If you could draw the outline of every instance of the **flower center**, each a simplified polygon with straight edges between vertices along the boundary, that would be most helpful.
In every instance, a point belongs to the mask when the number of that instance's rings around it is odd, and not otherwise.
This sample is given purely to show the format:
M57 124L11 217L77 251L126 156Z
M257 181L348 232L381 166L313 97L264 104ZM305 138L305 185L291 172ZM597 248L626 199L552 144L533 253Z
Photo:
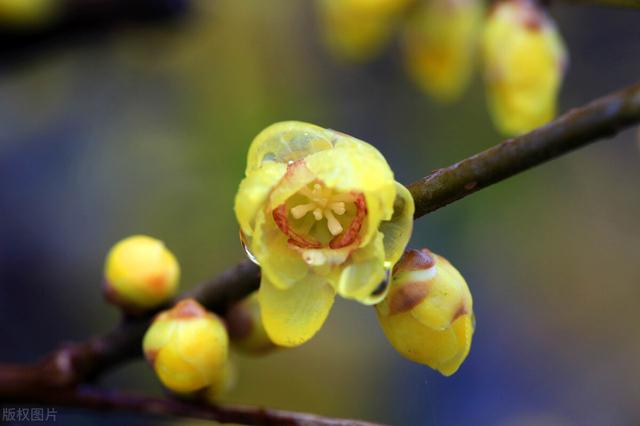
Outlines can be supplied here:
M316 181L304 187L282 204L273 210L273 218L278 228L289 237L288 242L294 246L305 249L312 248L323 248L338 249L351 245L357 241L367 213L364 194L356 192L338 192Z
M315 182L312 189L305 187L299 193L307 198L310 202L296 205L290 209L291 215L296 219L300 219L311 212L316 221L320 221L325 217L328 230L334 237L343 231L343 226L334 215L343 216L346 211L345 201L353 201L353 197L347 194L333 194L331 190Z

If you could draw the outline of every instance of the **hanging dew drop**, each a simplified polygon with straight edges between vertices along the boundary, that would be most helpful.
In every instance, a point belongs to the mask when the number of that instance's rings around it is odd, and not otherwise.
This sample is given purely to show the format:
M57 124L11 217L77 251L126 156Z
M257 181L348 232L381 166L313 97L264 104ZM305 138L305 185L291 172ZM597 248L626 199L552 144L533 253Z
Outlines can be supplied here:
M249 249L246 240L244 233L240 230L239 234L242 247L244 250L249 260L253 263L259 266L261 266L260 265L257 259Z
M391 278L391 268L387 265L391 265L389 262L385 262L385 277L367 299L366 303L373 304L378 303L386 296L387 290L389 286Z

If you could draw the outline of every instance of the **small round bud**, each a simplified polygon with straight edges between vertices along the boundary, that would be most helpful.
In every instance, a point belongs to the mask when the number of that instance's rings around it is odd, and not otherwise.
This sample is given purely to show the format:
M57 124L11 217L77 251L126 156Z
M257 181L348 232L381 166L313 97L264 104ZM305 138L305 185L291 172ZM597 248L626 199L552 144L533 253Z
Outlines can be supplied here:
M258 297L258 293L255 292L240 302L232 306L226 313L225 318L229 332L230 339L234 347L243 352L250 354L264 354L278 347L269 338L263 325Z
M156 307L172 298L177 290L180 272L178 262L172 253L167 249L162 241L147 236L135 235L118 242L110 251L105 262L105 281L104 292L108 301L121 307L126 311L134 313Z
M447 260L424 249L420 250L406 250L394 269L391 285L387 297L376 307L379 321L385 334L396 350L409 359L429 366L448 376L456 371L469 353L474 326L471 294L464 279L459 273Z
M165 387L177 393L189 393L199 391L212 386L221 386L228 354L228 337L223 322L216 315L205 310L199 303L192 299L179 301L172 309L159 313L144 337L143 346L145 357L152 367Z

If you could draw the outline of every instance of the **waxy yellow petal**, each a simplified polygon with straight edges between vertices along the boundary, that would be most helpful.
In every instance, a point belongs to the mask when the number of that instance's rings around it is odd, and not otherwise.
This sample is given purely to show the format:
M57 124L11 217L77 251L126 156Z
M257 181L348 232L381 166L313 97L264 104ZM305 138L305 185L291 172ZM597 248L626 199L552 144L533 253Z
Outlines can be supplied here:
M287 170L286 164L271 162L265 162L262 166L245 177L240 184L235 200L235 212L242 231L247 236L253 235L255 217L257 213L264 205L269 195L278 182L281 181Z
M300 345L311 339L321 327L325 321L333 304L335 293L332 287L327 283L325 279L317 276L311 276L306 280L287 289L279 289L272 284L267 276L263 274L259 292L259 299L264 327L271 340L279 346L293 347Z
M370 299L371 294L385 280L384 254L383 235L378 232L376 236L368 245L353 252L351 255L349 263L342 271L337 286L337 292L343 297L357 300L362 302L369 301L369 304L375 303L375 299Z
M384 243L385 261L392 265L395 264L402 255L411 236L413 225L413 218L415 207L413 197L406 187L395 181L396 192L396 196L393 207L393 216L387 221L383 221L380 225L379 230L384 236Z

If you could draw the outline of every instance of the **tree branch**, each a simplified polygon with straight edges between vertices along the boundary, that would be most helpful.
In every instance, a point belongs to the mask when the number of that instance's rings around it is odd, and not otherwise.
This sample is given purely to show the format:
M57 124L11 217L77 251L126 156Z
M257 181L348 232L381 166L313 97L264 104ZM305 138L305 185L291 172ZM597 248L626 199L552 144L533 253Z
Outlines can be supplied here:
M640 121L640 82L568 112L546 125L522 136L511 139L448 167L436 170L429 175L407 186L416 203L415 219L421 217L450 203L516 174L555 158L575 149L597 141L603 138L613 136L623 129Z
M144 414L211 420L222 423L231 423L260 426L280 425L295 426L379 426L378 424L356 420L332 418L303 413L249 406L233 405L203 405L198 403L168 398L153 397L136 394L105 390L84 386L73 388L55 389L39 386L28 389L22 388L23 392L6 395L1 394L3 403L28 404L41 404L53 406L62 406L104 411L113 411L134 412ZM0 365L0 378L6 379L5 367ZM30 367L21 367L22 370Z
M613 135L640 121L640 84L636 84L579 108L573 109L547 125L523 136L511 139L453 165L436 171L408 186L415 200L417 218L502 180L582 146ZM49 355L35 366L5 366L0 369L0 401L37 402L96 408L135 410L145 412L165 412L178 415L192 413L179 403L144 397L123 398L117 395L74 390L78 384L93 380L101 374L125 361L141 355L141 341L152 317L153 313L141 318L128 318L117 328L108 334L79 343L68 344ZM182 297L193 297L209 309L222 313L231 305L256 290L259 285L259 268L247 259L209 282L204 283ZM242 423L267 425L279 420L291 425L317 424L318 417L296 414L299 420L291 419L290 413L252 408L218 408L206 409L207 416L219 415L218 419L230 419ZM352 421L330 420L335 423L319 423L329 425L363 425ZM253 413L247 418L241 417L241 413ZM226 418L221 412L228 413Z

